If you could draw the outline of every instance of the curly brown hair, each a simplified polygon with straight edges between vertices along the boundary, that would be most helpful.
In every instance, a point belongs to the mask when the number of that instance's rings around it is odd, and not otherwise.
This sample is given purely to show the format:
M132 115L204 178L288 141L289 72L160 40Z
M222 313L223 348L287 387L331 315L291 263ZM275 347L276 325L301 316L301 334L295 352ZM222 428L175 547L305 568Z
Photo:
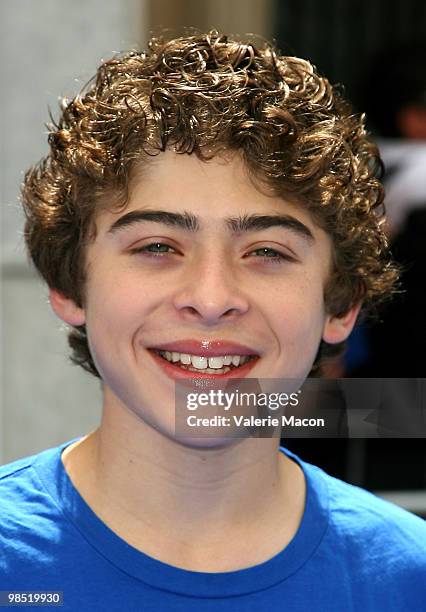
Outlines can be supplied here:
M257 46L212 32L168 40L151 38L146 53L131 51L103 63L92 80L75 99L62 101L60 121L51 125L49 137L50 154L26 173L21 196L26 216L25 237L30 257L47 284L83 307L85 299L85 255L88 245L96 236L95 217L114 194L114 206L125 206L134 163L147 163L150 157L170 148L181 154L194 154L204 161L225 151L238 151L252 175L267 185L275 195L290 198L308 210L319 225L330 234L334 247L334 270L325 289L325 304L329 314L342 315L362 299L366 310L390 294L398 273L390 259L383 227L383 190L377 176L381 165L376 146L367 139L363 116L357 116L338 91L306 60L291 56L281 56L272 45ZM99 377L89 349L85 325L70 330L71 360Z

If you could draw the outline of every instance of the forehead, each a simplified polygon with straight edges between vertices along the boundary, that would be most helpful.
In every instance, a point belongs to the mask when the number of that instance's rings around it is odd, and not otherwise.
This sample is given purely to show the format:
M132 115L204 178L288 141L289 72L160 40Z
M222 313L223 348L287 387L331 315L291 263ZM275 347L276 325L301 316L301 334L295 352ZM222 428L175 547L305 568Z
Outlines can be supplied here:
M194 155L178 154L169 150L157 155L135 169L129 188L128 199L122 208L99 211L96 221L97 229L104 233L117 226L130 227L138 212L157 210L192 217L192 221L187 219L186 227L202 231L238 229L231 220L256 215L284 215L294 221L293 228L298 225L307 229L305 233L328 241L328 236L321 230L307 210L301 205L274 195L268 187L252 176L239 155L217 156L207 161L202 161ZM287 225L292 230L292 222Z

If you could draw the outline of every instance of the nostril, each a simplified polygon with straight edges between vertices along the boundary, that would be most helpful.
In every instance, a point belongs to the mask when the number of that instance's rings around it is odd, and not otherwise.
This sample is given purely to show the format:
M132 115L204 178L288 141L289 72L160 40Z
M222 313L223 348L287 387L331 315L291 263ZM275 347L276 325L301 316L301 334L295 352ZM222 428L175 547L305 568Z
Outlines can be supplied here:
M198 310L195 307L191 306L185 306L183 310L192 314L197 315L199 314Z
M231 308L222 315L227 317L232 316L237 313L238 313L238 310L235 308Z

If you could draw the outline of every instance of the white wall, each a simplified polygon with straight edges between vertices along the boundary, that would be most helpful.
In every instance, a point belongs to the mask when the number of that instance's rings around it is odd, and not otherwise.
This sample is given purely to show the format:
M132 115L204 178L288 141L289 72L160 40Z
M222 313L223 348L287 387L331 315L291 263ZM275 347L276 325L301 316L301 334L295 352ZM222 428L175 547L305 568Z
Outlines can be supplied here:
M44 123L48 122L48 104L56 115L58 96L75 94L92 75L100 61L120 51L143 46L146 39L146 4L145 0L26 0L0 2L1 78L1 144L0 157L1 179L1 237L2 255L1 314L2 328L0 430L0 463L35 452L89 431L96 425L100 414L100 390L99 381L68 363L66 338L60 323L49 310L46 290L27 264L21 235L23 218L18 202L19 188L25 170L47 153L46 130Z

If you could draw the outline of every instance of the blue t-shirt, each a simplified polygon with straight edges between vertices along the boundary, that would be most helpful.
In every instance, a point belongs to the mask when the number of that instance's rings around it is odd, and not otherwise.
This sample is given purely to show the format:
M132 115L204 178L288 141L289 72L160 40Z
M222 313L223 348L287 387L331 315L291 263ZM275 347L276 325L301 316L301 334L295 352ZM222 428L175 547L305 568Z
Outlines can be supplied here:
M295 536L285 549L268 561L244 570L220 573L206 573L183 570L155 560L129 545L108 528L92 511L72 484L61 461L61 454L68 443L0 468L0 591L60 591L64 594L62 610L83 611L101 611L260 612L355 611L412 612L426 610L426 525L423 520L363 490L333 478L318 468L304 462L287 450L281 449L302 467L307 485L306 506L301 524Z

